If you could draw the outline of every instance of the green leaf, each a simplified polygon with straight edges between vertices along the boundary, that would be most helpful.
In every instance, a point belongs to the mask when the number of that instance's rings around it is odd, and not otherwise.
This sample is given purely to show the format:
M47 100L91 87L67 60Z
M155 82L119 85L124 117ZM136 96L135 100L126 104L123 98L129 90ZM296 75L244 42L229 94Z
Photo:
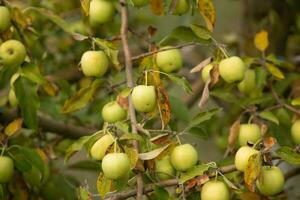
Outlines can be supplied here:
M160 200L168 200L169 198L169 194L167 190L162 187L156 185L154 189L154 191L151 195L151 199Z
M276 151L276 154L282 159L291 164L295 164L296 165L300 164L300 154L296 153L292 148L285 146L282 147Z
M199 126L194 126L196 127L192 127L189 131L190 134L200 138L202 139L206 139L208 138L208 134L206 130L203 128Z
M170 77L170 81L171 80L179 86L186 92L190 94L193 94L193 92L192 88L190 84L186 79L185 77L182 77L171 74L163 73L168 76L169 79Z
M38 127L38 122L37 113L40 103L39 104L39 99L37 93L37 88L35 84L28 80L24 77L20 76L14 83L15 90L16 96L18 100L22 115L23 116L25 125L30 128L36 130Z
M179 180L179 184L182 184L191 179L197 176L200 176L204 174L204 172L206 172L209 168L209 166L205 164L200 164L202 165L198 165L194 167L185 173L182 174Z
M279 125L279 121L277 117L270 111L264 111L260 113L259 112L259 117L260 117L267 120L272 122L278 125Z
M300 104L300 97L296 97L298 98L293 99L291 103L293 106L299 106Z
M285 78L285 77L282 71L274 65L269 63L266 63L266 66L268 70L272 75L278 79L280 79L280 80Z
M196 126L200 124L205 121L210 120L215 114L219 113L222 109L223 108L213 108L213 109L203 112L201 112L194 117L189 124L186 129L187 130L191 129L191 128Z
M201 39L207 40L211 39L212 35L211 37L211 33L206 27L199 25L194 24L190 25L191 30L193 31L195 35L199 37Z
M88 188L87 188L80 186L79 189L78 194L79 192L79 200L90 200L92 199L92 195L89 191Z
M42 84L46 83L46 81L42 75L41 74L38 66L34 64L25 63L27 64L23 66L22 69L21 75L22 75L31 81L38 84Z
M70 98L66 100L62 109L63 114L64 113L68 113L76 111L86 106L93 98L97 90L100 86L100 80L95 80L91 85L84 88L82 88L77 92Z
M190 112L187 106L179 97L171 96L170 95L169 101L170 99L170 104L172 109L171 111L174 116L181 121L185 122L189 122L190 120Z
M255 68L256 80L256 84L258 88L262 88L263 87L267 84L266 79L267 81L267 73L265 69L266 68L261 67L257 67Z
M101 164L98 162L94 160L83 160L76 162L68 166L68 168L72 169L83 170L93 170L97 171L101 170Z

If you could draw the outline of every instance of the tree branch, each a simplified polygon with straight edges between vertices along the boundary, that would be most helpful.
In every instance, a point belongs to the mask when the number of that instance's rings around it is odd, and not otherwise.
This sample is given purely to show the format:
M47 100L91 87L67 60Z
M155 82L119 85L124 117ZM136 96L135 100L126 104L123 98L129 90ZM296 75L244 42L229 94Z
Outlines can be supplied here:
M121 38L124 54L125 60L125 64L126 78L128 87L133 88L134 86L133 76L132 69L132 58L129 46L128 39L128 10L126 4L126 0L119 0L121 7ZM129 111L131 124L133 133L137 133L137 129L135 125L137 123L135 110L132 103L131 96L129 96ZM136 199L138 200L142 200L143 196L143 185L142 174L139 172L137 175L137 187L136 189L137 193ZM134 141L133 144L136 150L139 151L139 145L138 141Z

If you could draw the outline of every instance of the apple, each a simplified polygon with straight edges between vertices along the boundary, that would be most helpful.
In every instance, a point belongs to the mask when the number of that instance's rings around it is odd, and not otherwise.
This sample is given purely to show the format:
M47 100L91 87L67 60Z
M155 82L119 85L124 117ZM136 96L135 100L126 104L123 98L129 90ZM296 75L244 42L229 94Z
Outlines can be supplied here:
M130 160L126 154L124 153L110 153L105 156L104 157L102 163L102 169L105 176L110 179L114 179L115 180L123 177L129 173L130 169Z
M190 3L186 0L177 0L177 3L174 10L172 14L177 15L182 15L188 12L190 7L189 4Z
M10 157L4 156L0 156L0 183L6 183L10 181L13 175L14 171L14 165L13 161Z
M279 193L283 190L285 180L282 172L278 167L274 166L263 166L261 170L260 176L256 182L256 185L261 194L265 195L266 196L271 196L275 195Z
M174 177L175 173L175 170L172 165L170 161L170 157L169 156L165 156L160 160L156 160L155 162L156 172L160 180L166 180Z
M87 51L82 55L81 62L81 68L84 75L87 76L102 77L106 72L108 68L109 62L109 61L106 55L103 51Z
M210 76L210 72L213 68L213 64L212 63L207 65L202 69L201 76L203 81L206 82Z
M135 87L134 88L131 95L132 99L132 102L135 109L140 112L149 112L154 110L156 106L156 96L155 87L153 86L141 85L139 85Z
M173 72L178 70L182 67L183 63L181 54L179 49L171 49L169 50L161 51L157 53L156 58L156 63L160 70L161 70L167 73ZM172 47L170 46L166 46L161 49L167 49Z
M8 98L9 102L12 107L16 107L18 104L18 100L16 96L15 91L12 89L10 89L8 96Z
M225 183L222 182L217 180L212 180L207 182L202 186L201 193L201 200L229 200L230 198L230 194L228 188Z
M298 145L299 143L300 145L300 120L296 120L293 124L291 128L291 133L293 141Z
M4 6L0 6L0 32L6 31L10 26L11 24L11 19L10 12L8 8Z
M172 150L171 157L170 159L171 163L176 170L181 171L185 171L191 168L197 164L198 158L198 154L196 149L190 144L185 144L177 146Z
M91 25L96 26L100 24L103 24L112 21L113 18L115 14L115 8L111 0L92 0L90 3L89 16L89 20L91 24Z
M246 146L247 144L247 142L255 143L259 140L260 140L262 136L261 134L260 127L258 125L254 124L241 124L240 127L238 139L239 141L239 145L242 146Z
M149 2L149 0L132 0L132 1L134 5L134 6L139 7L141 7L147 5Z
M127 114L126 110L122 108L120 104L116 101L112 101L104 105L104 107L102 109L102 116L103 120L109 123L113 123L124 120L126 118Z
M245 73L244 79L238 84L238 87L239 91L245 94L249 94L253 92L256 88L256 75L254 70L250 69L248 69Z
M248 146L244 146L240 148L239 149L235 155L235 165L238 170L244 172L246 168L247 167L249 158L253 155L258 153L260 152Z
M220 75L226 82L231 83L239 81L242 81L243 79L247 68L242 59L236 56L234 56L222 60L219 64L219 71Z
M20 42L12 39L13 40L9 40L1 44L0 49L0 58L3 64L7 66L16 66L20 65L25 61L26 55L26 49L24 45Z
M95 142L90 150L90 154L93 159L96 160L102 160L105 155L105 154L107 150L114 142L114 137L112 135L108 134L107 134L103 136Z

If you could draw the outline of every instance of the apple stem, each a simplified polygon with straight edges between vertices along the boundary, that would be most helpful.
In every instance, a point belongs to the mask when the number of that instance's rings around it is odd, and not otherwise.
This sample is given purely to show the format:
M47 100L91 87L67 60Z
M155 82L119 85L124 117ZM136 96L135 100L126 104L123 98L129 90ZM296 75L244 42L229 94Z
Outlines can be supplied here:
M176 135L177 140L180 145L182 145L181 141L178 135Z
M254 115L251 115L248 121L248 124L251 124L252 120L254 117Z
M149 71L145 70L145 84L147 87L148 83L148 72Z
M6 144L4 144L1 151L1 158L3 156L6 148Z
M117 153L117 139L114 139L114 153Z

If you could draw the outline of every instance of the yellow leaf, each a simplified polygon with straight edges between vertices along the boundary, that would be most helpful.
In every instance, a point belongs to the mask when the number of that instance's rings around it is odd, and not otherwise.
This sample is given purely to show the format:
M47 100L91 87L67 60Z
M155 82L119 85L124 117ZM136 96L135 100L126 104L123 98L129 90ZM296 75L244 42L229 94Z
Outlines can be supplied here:
M254 154L249 158L248 163L245 170L244 176L244 180L246 185L249 190L249 191L254 192L255 190L255 182L259 176L261 170L261 166L262 162L261 155L259 154Z
M284 79L285 77L282 71L274 65L269 63L267 63L266 66L268 70L275 78L280 79Z
M22 127L23 119L21 118L19 118L15 120L8 124L8 125L5 129L5 133L7 136L11 136L17 133Z
M53 82L47 81L46 83L42 85L43 90L50 96L52 96L52 97L57 95L59 91L59 90L55 83Z
M152 13L159 16L162 15L164 15L164 1L160 0L150 0L150 5Z
M265 51L269 45L268 34L268 32L267 32L263 30L261 31L255 35L254 43L257 49L261 51Z
M81 2L81 6L85 15L86 16L90 15L89 14L90 0L80 0Z
M296 97L298 98L293 99L291 103L293 106L299 106L300 104L300 97Z
M99 194L101 198L105 198L103 197L109 192L113 191L113 180L106 178L103 173L100 173L97 180L97 189Z
M204 18L208 29L212 32L214 27L216 18L215 9L213 4L211 0L198 0L198 8L200 12Z

